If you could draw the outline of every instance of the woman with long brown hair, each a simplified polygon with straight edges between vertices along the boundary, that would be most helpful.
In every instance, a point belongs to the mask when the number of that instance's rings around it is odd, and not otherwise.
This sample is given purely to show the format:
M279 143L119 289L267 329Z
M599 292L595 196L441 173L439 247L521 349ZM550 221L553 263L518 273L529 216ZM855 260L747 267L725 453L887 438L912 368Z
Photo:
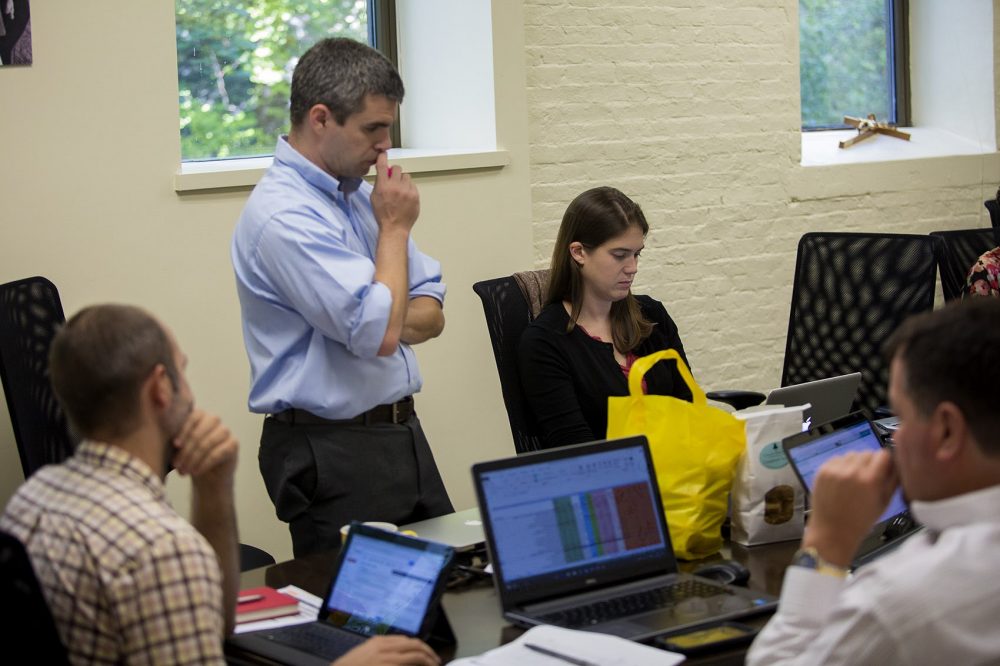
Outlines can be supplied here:
M519 365L524 395L543 436L542 446L546 448L604 438L607 425L607 397L628 395L627 374L635 358L673 347L687 362L677 328L661 303L649 297L632 295L631 287L649 228L639 205L613 187L597 187L581 193L570 204L563 217L553 253L545 308L525 331L519 346ZM669 395L689 400L692 396L673 363L658 363L645 375L644 388L648 394Z

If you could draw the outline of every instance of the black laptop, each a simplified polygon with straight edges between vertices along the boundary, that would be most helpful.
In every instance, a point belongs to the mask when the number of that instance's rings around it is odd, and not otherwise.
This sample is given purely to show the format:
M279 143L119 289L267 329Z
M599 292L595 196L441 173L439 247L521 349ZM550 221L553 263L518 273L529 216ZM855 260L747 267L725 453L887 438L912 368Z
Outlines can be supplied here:
M454 557L453 549L445 545L378 529L358 523L352 523L348 538L341 551L328 592L321 606L317 620L307 623L235 635L227 640L227 652L248 653L284 664L325 666L374 635L399 634L419 637L430 643L434 630L446 624L439 603ZM448 626L444 633L451 634Z
M829 460L852 451L877 451L884 447L883 441L872 424L862 412L856 412L841 418L815 426L804 432L784 439L782 445L791 464L807 493L812 493L818 469ZM889 504L861 545L852 563L855 568L893 549L920 527L910 515L900 487L894 494Z
M616 635L634 640L644 640L673 629L744 616L775 608L776 597L678 572L646 437L639 436L560 448L474 465L472 470L497 592L505 619L524 626L548 624Z

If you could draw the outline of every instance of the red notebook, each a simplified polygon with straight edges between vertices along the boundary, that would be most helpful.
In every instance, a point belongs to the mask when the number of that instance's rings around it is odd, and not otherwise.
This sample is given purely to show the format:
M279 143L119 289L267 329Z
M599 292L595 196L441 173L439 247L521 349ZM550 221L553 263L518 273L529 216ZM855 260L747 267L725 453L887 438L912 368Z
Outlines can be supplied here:
M236 622L241 623L268 619L295 614L299 612L298 600L291 596L277 591L273 588L264 586L239 591L236 612Z

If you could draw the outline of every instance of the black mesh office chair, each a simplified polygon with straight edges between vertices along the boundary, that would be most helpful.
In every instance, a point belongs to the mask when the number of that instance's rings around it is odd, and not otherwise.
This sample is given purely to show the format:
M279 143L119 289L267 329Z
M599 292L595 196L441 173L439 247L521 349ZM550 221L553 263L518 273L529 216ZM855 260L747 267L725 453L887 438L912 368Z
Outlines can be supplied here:
M860 371L862 378L858 391L857 405L876 415L887 403L888 365L883 356L883 343L908 316L933 309L936 282L935 239L925 235L862 233L807 233L799 241L781 385L785 386Z
M66 321L57 288L52 282L42 277L32 277L0 285L0 375L25 479L43 466L61 462L72 454L76 443L68 427L66 418L51 387L48 374L48 353L57 330ZM274 558L262 549L240 543L241 571L275 563Z
M64 415L50 386L48 375L48 353L53 337L65 319L57 288L44 277L33 277L0 285L0 375L25 479L45 464L58 463L70 456L75 446Z
M540 446L540 434L526 403L521 388L518 366L518 344L524 330L537 314L547 281L548 271L534 271L478 282L473 285L473 290L481 298L497 366L505 408L507 412L517 454L538 450ZM537 287L528 293L521 286L526 280ZM529 305L529 299L534 303L535 309ZM521 284L516 276L521 276Z
M2 600L0 615L0 635L8 653L13 654L21 653L23 662L58 665L70 663L50 610L23 544L13 536L0 531L0 593Z
M987 209L990 215L992 227L996 229L1000 228L1000 191L999 189L997 198L989 199L984 202L984 205Z
M1000 245L1000 229L995 228L970 229L932 232L931 236L937 239L936 250L943 295L947 302L961 297L964 291L969 271L980 255Z
M269 566L275 564L275 558L267 552L257 547L247 544L239 543L240 571L243 572L262 567Z

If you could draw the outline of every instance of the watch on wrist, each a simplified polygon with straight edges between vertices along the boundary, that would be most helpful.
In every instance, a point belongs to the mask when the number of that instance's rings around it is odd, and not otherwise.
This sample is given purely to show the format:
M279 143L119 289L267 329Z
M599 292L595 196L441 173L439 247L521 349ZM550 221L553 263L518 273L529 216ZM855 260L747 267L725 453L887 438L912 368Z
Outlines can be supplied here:
M839 578L845 578L849 572L847 568L832 564L823 559L814 547L805 547L799 549L792 558L791 565L811 569L825 575L833 576Z

